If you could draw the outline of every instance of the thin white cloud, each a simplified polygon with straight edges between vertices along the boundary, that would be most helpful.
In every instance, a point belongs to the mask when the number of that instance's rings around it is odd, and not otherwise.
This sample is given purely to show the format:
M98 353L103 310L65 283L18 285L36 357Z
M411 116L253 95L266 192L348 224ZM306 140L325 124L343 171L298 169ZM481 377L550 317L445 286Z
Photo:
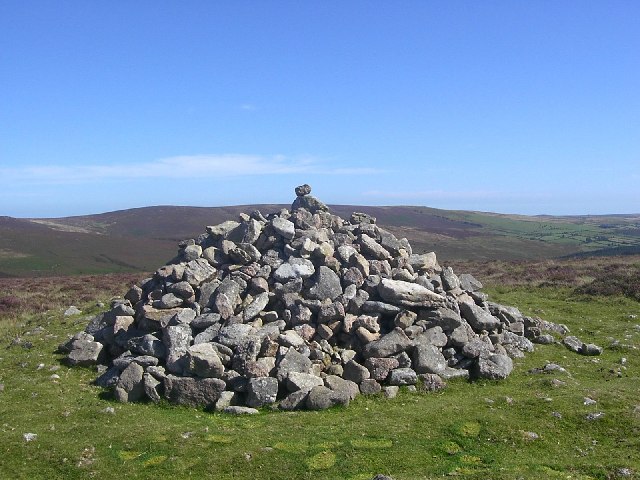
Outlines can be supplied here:
M246 111L254 111L258 108L254 105L249 103L245 103L245 104L240 105L240 109Z
M551 197L546 193L516 193L495 191L473 190L458 191L450 190L433 190L413 191L391 190L371 190L363 192L363 195L368 197L390 199L400 199L409 200L413 199L428 200L487 200L500 199L498 200L525 198L528 199L542 199Z
M310 157L300 157L292 158L281 155L210 154L187 155L165 158L154 161L122 164L72 165L36 165L8 168L0 167L0 177L13 183L63 184L115 179L130 180L134 179L209 178L297 174L346 175L364 175L380 173L382 171L371 168L350 168L336 167L319 161Z

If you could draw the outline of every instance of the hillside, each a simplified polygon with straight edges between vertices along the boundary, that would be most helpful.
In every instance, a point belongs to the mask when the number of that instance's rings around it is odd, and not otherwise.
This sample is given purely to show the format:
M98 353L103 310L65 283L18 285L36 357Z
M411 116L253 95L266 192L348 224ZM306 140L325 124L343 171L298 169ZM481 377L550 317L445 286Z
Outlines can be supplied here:
M243 205L223 207L194 207L160 206L131 209L92 215L50 219L21 219L0 216L0 276L54 275L154 270L175 255L177 241L203 234L206 226L237 218L238 213L259 210L266 214L289 206L285 205ZM464 211L452 211L413 206L388 206L384 207L336 205L330 207L333 213L347 219L355 211L362 211L376 217L379 224L401 237L407 237L416 252L436 251L441 261L539 260L576 255L640 253L640 215L572 216L557 217L545 216L524 216Z

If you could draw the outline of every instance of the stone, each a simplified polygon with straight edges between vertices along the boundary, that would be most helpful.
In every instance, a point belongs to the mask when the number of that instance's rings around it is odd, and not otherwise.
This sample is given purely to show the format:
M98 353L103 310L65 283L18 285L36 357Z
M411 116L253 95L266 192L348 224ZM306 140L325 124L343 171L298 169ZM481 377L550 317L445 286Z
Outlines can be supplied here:
M435 346L431 344L419 344L414 347L412 358L412 366L415 371L420 374L440 374L444 372L447 366L447 362L440 350Z
M284 383L291 372L306 373L311 373L312 363L310 359L298 352L294 348L290 348L277 366L276 378L280 382Z
M441 274L442 284L445 290L448 291L454 290L461 287L460 279L456 276L451 267L447 267L443 269Z
M598 346L594 344L583 344L581 349L579 353L589 356L595 356L599 355L603 352L603 348Z
M319 377L310 373L305 373L292 371L287 375L286 382L287 388L290 392L301 391L309 392L314 386L324 385L324 381Z
M303 208L311 213L324 212L328 211L329 209L326 205L312 195L307 194L303 196L298 196L294 201L291 206L291 210L294 211Z
M365 358L376 357L387 357L403 351L411 346L412 344L411 340L407 337L403 330L399 328L396 328L389 333L383 336L378 340L368 343L364 348L362 353Z
M344 365L342 378L352 381L357 384L361 384L364 380L368 379L371 375L368 369L364 366L358 363L352 359Z
M382 388L382 389L384 396L389 399L395 398L399 392L399 386L386 386Z
M144 396L145 392L143 380L144 371L143 367L133 361L122 373L116 385L115 391L115 395L118 401L126 403L126 402L139 400Z
M324 380L325 386L329 388L334 391L338 392L342 395L346 395L349 400L353 400L358 396L359 392L359 388L357 384L349 380L344 379L336 375L327 375Z
M390 385L395 385L399 386L408 385L415 385L417 382L417 374L413 369L409 368L398 368L390 371L387 381Z
M404 281L387 279L383 278L378 285L378 292L381 298L386 302L398 305L411 307L420 306L430 306L439 304L445 302L443 297L420 285Z
M322 410L330 408L337 405L342 405L347 406L349 403L349 396L339 392L330 389L324 386L316 386L310 390L306 398L305 405L308 410Z
M376 259L381 260L385 260L391 258L390 253L386 249L367 234L361 234L359 241L361 248L361 252L370 257Z
M304 279L311 277L315 272L315 268L312 262L306 259L290 257L289 261L280 265L274 272L274 279L279 282L285 283L299 278Z
M208 378L220 378L225 370L216 348L210 343L203 343L190 346L187 351L187 362L189 372L197 376Z
M490 331L500 327L500 321L485 310L475 304L461 303L460 305L460 311L462 316L476 332L480 332L483 330Z
M459 276L460 286L463 290L468 291L474 292L483 289L483 284L479 281L471 274L461 274Z
M166 350L166 365L168 370L173 373L181 374L185 366L184 357L191 342L191 328L187 325L182 324L180 325L166 327L163 331L163 340Z
M248 306L244 309L243 316L244 321L247 322L251 320L257 316L262 311L263 311L269 302L269 295L266 291L258 294Z
M563 344L570 350L576 353L580 353L582 349L584 344L581 340L574 336L566 336L563 340Z
M325 266L320 266L318 270L313 284L306 295L308 298L320 300L328 299L333 300L342 294L342 288L339 276L331 269Z
M212 378L184 377L171 375L167 375L165 382L165 398L172 403L193 407L198 407L213 408L222 393L225 389L225 383L222 379Z
M271 377L261 377L259 378L251 378L248 383L247 388L247 398L246 402L248 407L256 407L258 408L275 402L278 391L278 379Z
M399 367L399 361L394 358L368 358L365 362L365 367L370 371L371 378L379 382L383 382L387 377L391 370Z
M78 309L78 308L74 306L70 306L65 310L64 315L66 317L71 316L78 315L82 313L82 311Z
M148 373L144 373L143 378L143 386L145 395L153 402L156 403L160 401L162 397L162 393L163 384L152 375Z
M72 343L72 348L67 358L68 364L72 366L88 366L97 364L99 361L103 352L103 345L99 342L84 340L77 340Z
M310 390L298 390L287 395L278 405L281 410L289 411L299 409L305 407L306 400Z
M409 259L409 263L415 271L424 272L438 272L442 270L438 263L434 252L428 252L430 253L420 254L421 255L416 254L410 255Z
M216 338L216 341L230 348L235 348L244 343L249 336L256 334L256 329L249 324L236 323L221 327Z
M223 411L225 413L235 415L252 415L260 413L257 409L249 407L239 406L235 406L231 405L224 408Z
M425 392L432 392L441 390L446 388L446 383L439 375L427 373L418 375L418 380L419 390Z
M361 382L359 386L361 394L366 395L374 395L379 393L383 390L381 386L375 379L366 379Z
M484 378L492 380L498 380L506 378L511 372L513 368L512 359L505 355L493 354L483 356L479 356L477 366L476 373L479 378Z
M271 221L271 225L276 232L277 233L287 240L292 240L295 235L295 228L294 223L288 220L284 219L280 217L274 217Z

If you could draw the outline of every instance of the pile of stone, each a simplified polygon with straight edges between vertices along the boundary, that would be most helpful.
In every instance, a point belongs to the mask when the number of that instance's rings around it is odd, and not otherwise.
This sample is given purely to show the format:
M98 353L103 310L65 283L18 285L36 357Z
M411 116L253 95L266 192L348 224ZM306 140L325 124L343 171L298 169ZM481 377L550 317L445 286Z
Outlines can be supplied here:
M512 359L532 350L534 342L547 343L554 340L552 333L566 334L564 327L522 315L517 308L489 302L480 282L468 274L456 275L451 268L441 268L434 253L414 254L408 241L377 226L375 218L363 213L353 213L348 221L330 213L328 207L311 195L309 185L298 186L292 207L266 216L257 211L209 228L197 238L181 242L178 256L111 304L110 310L96 316L83 331L59 347L71 365L99 365L98 385L112 388L121 402L149 399L155 402L165 398L174 403L239 412L271 404L287 411L299 408L322 409L338 404L347 405L357 394L391 393L400 386L417 386L424 391L444 388L445 380L455 377L505 379L513 368ZM595 353L590 345L584 352Z

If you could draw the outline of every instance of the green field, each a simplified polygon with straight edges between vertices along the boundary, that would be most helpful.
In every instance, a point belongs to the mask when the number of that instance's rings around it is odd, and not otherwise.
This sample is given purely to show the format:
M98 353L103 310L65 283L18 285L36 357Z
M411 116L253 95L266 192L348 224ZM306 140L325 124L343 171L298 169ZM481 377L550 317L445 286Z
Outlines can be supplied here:
M4 311L0 321L0 400L1 448L0 478L185 478L252 479L256 478L369 479L379 472L391 475L395 480L452 477L483 479L548 478L568 479L615 478L628 471L640 472L640 303L629 298L578 295L572 287L518 285L487 288L494 301L517 306L525 313L568 325L575 336L606 347L601 357L581 357L560 345L536 346L536 351L515 362L516 368L507 380L500 382L451 381L442 393L421 394L403 391L394 399L359 396L349 407L320 412L283 413L266 410L252 417L237 417L162 404L120 404L90 382L97 375L91 369L67 368L53 351L63 339L84 327L87 316L64 318L61 311L72 302L89 314L97 312L95 300L106 301L113 292L123 291L130 278L109 277L109 289L100 290L100 276L84 282L74 280L34 283L32 290L50 291L50 311L29 314L27 307ZM531 374L529 369L543 367L549 361L567 368L567 374ZM0 285L0 297L6 298L12 288L11 282ZM35 296L18 285L13 292L15 297ZM586 416L603 411L603 417L589 421ZM24 433L37 433L37 439L27 442ZM584 405L585 396L597 401L594 405Z

